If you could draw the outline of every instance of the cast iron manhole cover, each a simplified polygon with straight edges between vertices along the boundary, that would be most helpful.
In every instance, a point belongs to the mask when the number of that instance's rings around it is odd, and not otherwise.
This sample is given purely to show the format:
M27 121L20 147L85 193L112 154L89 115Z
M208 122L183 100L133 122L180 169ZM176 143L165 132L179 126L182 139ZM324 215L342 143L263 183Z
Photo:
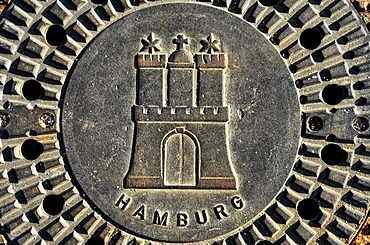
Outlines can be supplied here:
M212 244L348 244L356 234L365 218L370 199L369 70L369 34L348 0L229 0L179 1L59 0L55 1L15 0L0 23L0 63L1 99L0 218L1 232L11 244L150 244L177 243Z

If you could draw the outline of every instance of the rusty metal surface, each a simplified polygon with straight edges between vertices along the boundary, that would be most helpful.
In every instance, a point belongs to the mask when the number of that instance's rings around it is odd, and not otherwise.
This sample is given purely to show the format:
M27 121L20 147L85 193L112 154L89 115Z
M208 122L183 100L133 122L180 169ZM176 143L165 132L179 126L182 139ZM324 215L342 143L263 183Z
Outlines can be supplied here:
M364 224L359 233L355 238L352 243L352 245L365 245L370 244L370 220L368 217L368 219Z
M367 25L368 29L369 28L370 16L370 1L368 0L351 0L355 8L359 13L361 17L362 17L364 21Z
M6 238L2 235L0 235L0 245L7 245L7 242Z
M0 17L4 16L3 15L3 12L6 11L6 10L10 5L12 1L10 0L3 0L1 1L0 2Z

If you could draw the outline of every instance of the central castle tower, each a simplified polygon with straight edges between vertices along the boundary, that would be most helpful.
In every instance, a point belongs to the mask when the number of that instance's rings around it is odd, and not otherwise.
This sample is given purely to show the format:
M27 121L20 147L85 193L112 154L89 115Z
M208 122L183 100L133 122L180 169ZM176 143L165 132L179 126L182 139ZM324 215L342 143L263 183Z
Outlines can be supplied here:
M137 56L137 93L136 104L132 109L133 120L136 124L133 151L130 168L124 183L125 188L152 188L161 189L165 188L216 189L236 189L236 183L228 157L226 130L226 125L229 119L229 109L224 100L224 74L227 67L227 54L220 52L219 40L215 40L212 34L200 43L204 46L199 53L194 56L185 48L189 41L184 35L178 35L174 42L178 48L167 58L167 54L154 52L160 51L158 41L152 32L148 38L141 40L144 46Z

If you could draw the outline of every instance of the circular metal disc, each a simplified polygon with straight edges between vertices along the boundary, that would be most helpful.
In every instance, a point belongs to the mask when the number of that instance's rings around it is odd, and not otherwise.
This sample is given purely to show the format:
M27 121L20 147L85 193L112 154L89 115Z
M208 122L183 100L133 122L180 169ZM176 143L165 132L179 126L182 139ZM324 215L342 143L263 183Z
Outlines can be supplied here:
M365 219L370 200L369 68L369 33L348 0L249 0L179 1L59 0L55 1L15 0L0 22L0 75L1 83L0 140L2 153L0 160L0 231L11 244L158 244L182 243L196 244L347 244L354 238Z

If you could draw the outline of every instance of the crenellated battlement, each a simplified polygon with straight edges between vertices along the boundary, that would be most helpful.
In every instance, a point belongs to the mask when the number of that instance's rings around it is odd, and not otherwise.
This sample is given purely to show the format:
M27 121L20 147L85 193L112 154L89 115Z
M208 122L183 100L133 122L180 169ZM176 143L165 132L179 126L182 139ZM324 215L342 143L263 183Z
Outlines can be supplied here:
M140 122L146 122L169 121L173 122L176 121L199 122L227 122L229 119L229 107L213 107L209 106L205 107L171 107L149 106L134 106L132 108L135 121Z
M189 42L188 38L183 35L179 35L173 42L177 46L175 51L167 54L160 50L159 45L160 41L154 37L153 33L149 35L148 39L142 40L144 46L137 55L137 60L138 64L137 83L138 89L136 105L133 108L134 121L141 122L171 122L175 121L188 122L227 122L229 118L228 107L224 107L224 72L227 67L227 54L222 52L220 46L220 42L211 35L200 42L203 46L199 53L193 54L186 48ZM146 51L149 53L142 53Z
M137 56L138 67L141 68L166 68L167 56L166 54L145 54L139 53Z
M220 53L218 54L196 54L195 57L196 64L197 68L204 69L211 68L216 69L214 68L222 69L226 68L226 64L227 60L226 56L224 53Z

